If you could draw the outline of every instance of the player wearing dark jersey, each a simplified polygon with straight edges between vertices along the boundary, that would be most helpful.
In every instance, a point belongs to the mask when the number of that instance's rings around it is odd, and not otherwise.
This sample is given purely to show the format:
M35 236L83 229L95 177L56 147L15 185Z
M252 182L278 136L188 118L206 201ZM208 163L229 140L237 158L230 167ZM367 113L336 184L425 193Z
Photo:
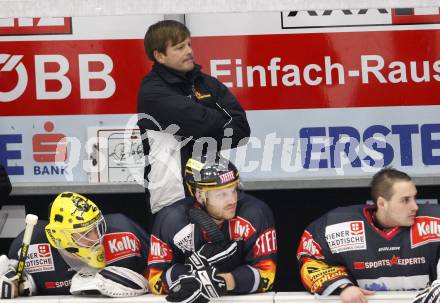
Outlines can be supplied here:
M386 168L377 173L372 180L371 189L374 206L359 205L336 208L310 224L304 232L297 251L297 257L301 265L300 273L303 284L309 291L320 295L339 294L343 302L367 302L366 296L376 291L397 290L415 290L424 288L429 282L437 278L436 270L440 245L440 208L436 205L416 205L416 187L408 175L394 169Z
M264 202L237 190L239 179L238 172L234 165L221 157L209 162L204 156L201 160L190 159L186 165L185 176L188 188L194 198L186 198L161 210L156 217L151 238L151 248L148 259L150 290L156 294L169 293L167 300L173 302L207 302L210 298L218 297L228 292L239 294L267 291L271 289L275 277L277 254L276 234L272 212Z
M71 293L78 294L101 294L113 297L125 297L143 294L147 292L146 272L149 241L147 233L139 226L123 214L111 214L103 216L98 208L93 202L82 196L75 193L66 192L59 195L50 206L49 222L40 220L34 229L24 269L29 280L28 292L23 295L66 295ZM14 264L13 260L18 258L23 236L22 232L13 242L9 251L9 265Z

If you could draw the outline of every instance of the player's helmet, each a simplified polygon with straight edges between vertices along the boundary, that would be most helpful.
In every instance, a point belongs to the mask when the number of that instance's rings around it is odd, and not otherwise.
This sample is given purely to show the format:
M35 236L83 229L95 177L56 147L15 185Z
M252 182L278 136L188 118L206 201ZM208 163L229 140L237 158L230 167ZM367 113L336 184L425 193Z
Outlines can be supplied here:
M105 221L98 207L90 200L76 193L68 192L63 192L53 201L49 208L49 223L45 228L46 235L49 242L52 246L58 249L62 249L76 256L88 265L95 268L105 268L104 249L102 243L102 239L105 233L106 228Z
M187 162L185 168L185 182L190 193L194 198L196 189L207 191L212 190L216 190L233 186L238 184L239 180L239 172L233 163L226 159L218 156L214 159L209 159L205 156L202 156L201 159L190 158Z

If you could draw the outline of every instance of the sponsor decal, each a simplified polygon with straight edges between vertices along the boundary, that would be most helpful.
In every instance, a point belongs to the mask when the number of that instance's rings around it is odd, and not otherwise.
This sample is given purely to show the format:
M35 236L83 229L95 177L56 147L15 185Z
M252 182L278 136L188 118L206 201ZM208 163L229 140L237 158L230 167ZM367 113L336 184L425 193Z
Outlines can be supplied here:
M46 165L34 165L33 170L34 175L63 175L67 174L66 166L66 162L68 159L68 146L65 134L59 133L52 133L55 127L54 123L50 121L46 121L44 124L45 133L41 133L35 134L32 138L33 156L33 160L39 164L46 163Z
M174 245L180 249L181 249L184 254L186 251L190 252L195 250L194 247L194 224L188 224L177 233L175 235L173 238Z
M196 90L195 89L194 94L198 101L202 101L204 99L211 97L211 94L207 93L204 93L206 94L200 92Z
M380 247L379 249L378 247L378 252L389 251L396 251L400 250L400 247Z
M439 7L433 7L431 8L405 8L387 9L383 8L375 9L355 9L333 10L316 10L294 11L281 12L281 19L282 29L321 28L342 27L365 26L384 26L416 24L421 24L440 23Z
M236 216L236 217L230 220L229 223L229 230L231 238L232 241L246 240L250 239L254 234L256 230L250 222L243 218L239 216Z
M312 260L306 262L304 266L302 266L301 271L301 277L305 285L309 287L312 293L318 292L324 285L330 281L336 280L342 277L347 277L347 272L345 271L345 267L339 266L329 266L322 261Z
M260 257L265 255L269 255L277 252L277 248L276 233L275 229L272 227L263 232L258 238L255 243L254 248L254 257Z
M314 240L312 235L306 230L305 230L300 241L300 244L298 248L297 254L298 258L304 255L310 255L317 259L324 259L324 257L322 254L322 249L318 243Z
M171 262L173 257L172 251L168 244L164 242L160 239L153 235L151 235L151 242L150 240L151 246L149 251L148 260L148 264L160 263L165 262Z
M57 288L70 287L71 285L71 279L63 281L47 281L44 283L44 287L47 289L53 289Z
M366 262L368 261L363 261L353 262L353 268L359 270L370 269L374 269L382 267L403 266L408 266L424 264L426 263L426 261L425 257L403 258L402 257L393 255L390 259L385 259Z
M191 168L195 170L200 171L203 169L204 165L203 163L194 159L189 159L186 165Z
M417 247L431 242L440 242L440 218L427 216L417 216L414 223L411 228L411 248Z
M229 171L219 176L221 181L221 184L224 184L234 180L235 177L233 171Z
M111 233L104 235L103 240L104 249L105 253L105 259L107 263L111 263L119 260L134 256L140 256L141 254L140 249L141 245L140 241L133 233L127 232L121 232L117 233Z
M325 230L325 237L330 249L334 253L338 253L347 251L358 250L364 250L367 248L366 243L366 238L364 230L364 221L349 221L327 226Z
M25 268L27 272L31 274L34 273L41 272L54 271L55 269L52 252L51 249L50 244L46 243L42 243L40 244L31 244L29 247L25 264Z
M72 34L72 21L71 17L45 17L43 18L0 18L0 36L7 36L30 35L43 35L66 34Z

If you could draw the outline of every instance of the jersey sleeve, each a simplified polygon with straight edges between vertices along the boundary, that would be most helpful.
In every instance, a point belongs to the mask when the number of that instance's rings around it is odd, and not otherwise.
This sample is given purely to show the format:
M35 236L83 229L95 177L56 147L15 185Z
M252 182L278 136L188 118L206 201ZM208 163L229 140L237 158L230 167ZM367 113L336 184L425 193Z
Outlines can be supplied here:
M300 274L301 280L304 286L309 292L321 295L328 295L334 292L340 286L347 283L355 284L349 274L346 267L339 264L331 252L327 244L324 233L327 221L326 215L311 223L305 230L301 238L297 251L297 257L300 267Z
M251 196L246 195L250 201L243 208L235 218L229 222L230 233L233 240L240 236L244 242L244 263L236 268L231 272L234 277L236 286L234 290L235 293L242 293L265 292L272 289L275 277L277 262L277 246L276 233L272 211L265 203Z
M148 256L148 280L151 292L155 294L164 294L168 292L169 286L180 275L186 272L186 268L183 264L183 256L173 242L173 238L176 232L184 227L189 222L185 221L186 215L185 209L180 206L182 205L174 204L160 211L155 219L151 236L150 237L150 248Z
M104 216L107 224L107 231L103 238L103 242L106 264L113 266L118 266L130 269L141 274L146 275L147 269L147 257L149 249L149 237L146 231L128 217L122 214L114 214Z

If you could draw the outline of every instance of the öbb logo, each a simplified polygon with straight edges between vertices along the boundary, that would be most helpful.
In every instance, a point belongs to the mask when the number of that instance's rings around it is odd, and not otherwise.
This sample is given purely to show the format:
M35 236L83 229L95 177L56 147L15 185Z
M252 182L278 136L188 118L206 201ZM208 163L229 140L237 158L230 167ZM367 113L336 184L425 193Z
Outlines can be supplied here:
M59 100L67 98L72 92L72 81L67 75L74 60L69 61L64 55L55 54L53 55L33 55L33 67L34 71L36 100ZM80 99L105 99L110 97L115 93L116 87L115 81L110 75L113 69L113 61L107 54L78 54L78 76L73 76L73 78L79 78ZM25 65L30 64L29 60L29 56L21 55L0 54L0 71L2 80L0 84L0 102L11 102L20 98L29 86L29 77L28 70ZM97 88L91 88L91 81L98 81L104 84ZM96 70L97 65L100 69Z

